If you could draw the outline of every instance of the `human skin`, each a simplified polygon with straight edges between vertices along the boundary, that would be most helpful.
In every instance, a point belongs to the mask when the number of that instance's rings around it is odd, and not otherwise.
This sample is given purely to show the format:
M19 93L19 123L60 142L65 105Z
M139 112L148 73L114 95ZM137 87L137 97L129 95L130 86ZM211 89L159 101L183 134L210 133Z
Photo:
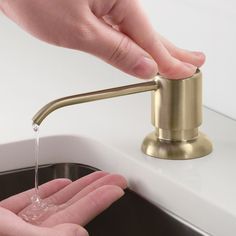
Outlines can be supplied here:
M193 52L178 48L155 31L137 0L0 0L0 8L4 14L30 34L43 41L59 46L86 52L96 56L130 75L145 79L151 78L158 73L170 79L181 79L193 75L197 68L203 65L205 58L204 54L200 52ZM51 236L87 236L88 234L83 226L124 194L123 190L126 186L126 182L123 177L100 172L100 174L94 173L86 185L81 184L80 180L73 183L68 180L56 180L41 187L40 193L43 198L56 199L56 204L62 204L69 201L68 207L52 215L39 226L28 224L17 215L30 205L29 201L33 191L20 194L0 202L0 235L9 236L40 236L44 235Z
M39 193L42 199L59 206L64 206L57 211L40 219L40 224L38 225L31 224L26 222L20 217L27 209L31 204L30 198L34 195L35 191L34 189L13 196L0 202L0 236L55 236L88 236L88 232L83 227L96 216L106 209L114 202L124 195L124 190L127 186L127 182L122 176L99 171L100 172L95 172L76 181L72 182L68 179L58 179L47 183L39 187Z
M172 79L179 79L188 77L194 74L197 68L203 65L205 58L204 54L200 52L193 52L179 48L163 37L154 30L138 0L49 0L2 0L0 7L5 14L7 16L26 31L43 41L59 46L82 51L92 54L102 59L108 63L129 74L140 78L147 79L152 78L158 72L165 77Z

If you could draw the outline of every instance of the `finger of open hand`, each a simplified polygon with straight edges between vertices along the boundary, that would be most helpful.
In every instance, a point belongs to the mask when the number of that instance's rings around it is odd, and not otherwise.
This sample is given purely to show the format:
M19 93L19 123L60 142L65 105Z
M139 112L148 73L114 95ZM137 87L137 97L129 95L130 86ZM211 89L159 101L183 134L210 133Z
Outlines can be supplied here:
M54 227L53 228L58 232L54 232L54 235L59 236L89 236L88 232L81 226L76 224L72 224L66 223L68 224L63 224L57 225ZM43 234L46 235L48 234Z
M78 201L71 205L65 209L51 216L46 220L42 224L42 226L52 226L63 223L71 223L78 224L84 226L95 217L110 206L114 202L124 195L124 191L120 187L116 186L107 185L99 188L88 194L84 197Z
M72 198L67 202L67 205L70 205L81 199L90 193L99 188L105 185L112 185L117 186L123 189L127 188L127 183L126 179L122 176L117 174L109 174L111 175L107 175L101 178L87 186L79 192Z
M0 202L0 206L9 210L17 214L19 212L29 205L31 204L31 198L35 193L35 189L30 189L30 190L23 192L8 198ZM56 179L39 186L39 194L41 198L46 198L62 189L71 183L71 180L67 179Z
M81 178L75 181L68 185L64 188L52 195L45 199L46 201L56 205L60 205L65 203L75 196L76 194L88 186L100 179L109 174L103 171L97 171L93 173L92 173Z

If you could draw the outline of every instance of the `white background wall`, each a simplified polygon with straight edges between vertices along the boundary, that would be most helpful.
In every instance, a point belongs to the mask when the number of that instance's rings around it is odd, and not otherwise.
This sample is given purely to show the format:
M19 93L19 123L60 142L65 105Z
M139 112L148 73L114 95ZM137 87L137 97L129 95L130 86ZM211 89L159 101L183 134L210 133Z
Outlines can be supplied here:
M12 132L18 129L18 124L14 124L16 118L21 120L22 125L30 124L31 117L40 107L49 101L58 97L88 91L137 82L135 78L130 77L92 56L74 51L55 47L35 39L23 31L5 17L0 15L0 101L1 105L0 126L0 132L4 132L6 123L10 121L13 127L6 132ZM236 19L236 2L232 0L217 1L209 0L178 0L141 0L155 28L161 33L179 46L194 50L203 50L207 56L207 62L203 69L204 77L204 104L209 107L236 119L236 95L234 91L236 86L234 68L236 68L236 29L235 25ZM136 97L140 103L149 103L145 96ZM9 136L15 135L10 133Z

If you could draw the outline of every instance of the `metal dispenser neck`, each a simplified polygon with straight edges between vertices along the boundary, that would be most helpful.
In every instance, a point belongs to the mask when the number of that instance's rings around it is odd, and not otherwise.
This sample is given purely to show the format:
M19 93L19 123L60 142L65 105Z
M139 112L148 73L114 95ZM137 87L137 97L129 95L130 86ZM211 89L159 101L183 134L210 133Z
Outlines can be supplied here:
M142 151L146 154L150 156L167 159L188 159L200 157L209 154L212 150L212 146L209 140L202 134L198 132L198 128L201 124L202 120L202 79L201 72L198 70L192 77L180 80L170 80L157 75L153 81L103 90L66 97L58 99L49 103L40 110L33 118L33 123L39 125L52 112L62 107L87 102L121 96L149 91L152 91L152 123L155 128L155 132L147 136L144 141L142 147Z
M70 96L58 99L51 102L47 104L37 112L33 118L33 123L39 125L40 125L45 118L51 113L56 110L63 107L83 103L99 100L106 99L114 97L123 96L138 93L150 91L154 91L158 89L158 86L156 81L150 81L148 82L147 82L136 84L125 86L119 87L103 90L87 93Z

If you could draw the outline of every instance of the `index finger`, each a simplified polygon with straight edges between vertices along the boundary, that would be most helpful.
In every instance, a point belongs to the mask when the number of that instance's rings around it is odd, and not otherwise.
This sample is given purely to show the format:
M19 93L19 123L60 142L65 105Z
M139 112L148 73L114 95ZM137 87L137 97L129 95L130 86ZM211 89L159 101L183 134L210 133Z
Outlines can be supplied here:
M170 63L171 60L171 56L164 46L162 45L161 41L157 36L155 31L144 10L139 1L117 0L115 5L109 13L109 17L114 24L119 26L119 30L127 35L137 43L141 47L146 51L159 63Z
M164 76L170 78L175 79L186 78L193 75L197 68L193 65L182 61L177 58L173 57L165 46L162 42L148 18L141 5L137 0L129 1L131 0L116 0L116 4L114 6L108 14L109 18L114 25L118 25L120 31L128 36L138 45L148 53L155 60L158 65L159 73Z

